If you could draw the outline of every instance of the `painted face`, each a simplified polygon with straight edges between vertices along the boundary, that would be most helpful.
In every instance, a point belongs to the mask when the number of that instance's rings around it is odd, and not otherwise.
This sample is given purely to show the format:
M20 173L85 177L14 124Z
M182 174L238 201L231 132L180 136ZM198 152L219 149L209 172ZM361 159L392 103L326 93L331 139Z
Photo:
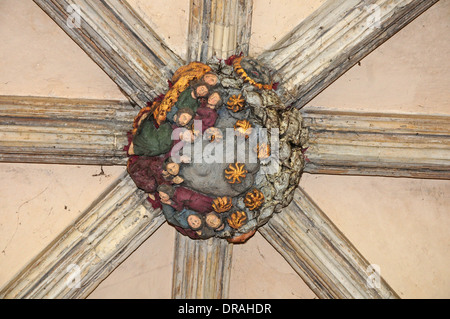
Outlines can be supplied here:
M170 200L170 199L169 195L163 192L159 191L159 196L161 200L162 201L166 201Z
M176 118L175 120L178 126L183 127L185 126L191 121L192 117L190 114L186 113L183 113L177 117Z
M209 213L206 217L206 221L207 225L214 229L218 228L222 223L221 219L215 214L213 213Z
M189 215L187 219L187 221L190 227L195 230L200 228L202 223L200 218L196 215Z
M167 163L166 169L168 173L174 176L176 176L179 172L179 164L175 163L169 163L168 165Z
M211 94L208 99L208 105L212 106L216 106L217 104L220 100L220 95L216 92L212 94Z
M203 97L207 95L208 93L208 88L204 85L200 85L200 86L196 88L196 91L197 97Z
M218 77L214 74L209 73L204 75L203 80L204 82L211 86L215 86L218 82Z

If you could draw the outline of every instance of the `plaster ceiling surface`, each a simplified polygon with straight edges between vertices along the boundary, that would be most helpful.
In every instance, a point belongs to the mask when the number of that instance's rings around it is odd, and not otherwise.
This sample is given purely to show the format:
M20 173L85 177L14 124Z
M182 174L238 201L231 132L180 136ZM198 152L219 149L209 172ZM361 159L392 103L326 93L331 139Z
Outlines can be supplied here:
M307 105L322 106L350 110L430 114L450 114L450 78L449 74L450 66L450 38L443 36L450 33L450 1L445 0L439 2L400 31L393 37L379 47L351 69Z
M450 296L450 273L446 264L450 261L449 234L450 181L374 177L328 176L304 174L300 184L367 259L381 267L381 274L402 298L432 297L441 298ZM449 32L450 1L442 0L364 59L308 104L331 108L388 112L449 114L449 40L441 36ZM79 166L0 163L0 197L2 202L0 214L0 286L4 284L80 215L105 188L124 171L123 167L103 167L103 175L99 166ZM0 95L31 95L56 97L126 99L117 87L79 47L30 0L22 1L0 0L0 35L3 41L0 51ZM165 224L126 260L91 294L90 298L170 298L175 230ZM230 298L315 298L314 294L282 258L259 234L245 244L234 246ZM290 30L324 1L283 1L255 0L250 54L257 55ZM177 54L184 59L189 10L188 1L153 1L134 0L130 2ZM170 9L171 15L164 14Z
M5 95L40 96L78 98L118 99L127 100L115 84L67 35L64 31L59 28L32 0L13 1L9 0L0 0L0 37L3 41L0 50L0 94Z
M379 266L381 275L394 289L401 298L448 298L450 294L450 281L448 277L448 263L450 259L450 243L448 229L450 222L450 182L446 181L400 178L319 175L303 174L300 185L334 223L370 262Z
M124 167L104 167L101 175L101 168L96 166L21 164L0 163L0 192L1 196L0 225L0 286L2 286L34 256L38 254L74 221L123 171Z

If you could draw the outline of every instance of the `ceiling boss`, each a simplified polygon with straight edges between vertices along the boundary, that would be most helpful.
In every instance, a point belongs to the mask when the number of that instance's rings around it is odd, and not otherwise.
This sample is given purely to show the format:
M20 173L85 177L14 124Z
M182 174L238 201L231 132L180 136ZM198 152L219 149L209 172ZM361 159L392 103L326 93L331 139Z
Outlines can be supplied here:
M193 62L178 69L170 80L170 86L166 94L142 109L135 118L128 147L128 162L127 169L136 186L148 193L148 200L155 209L160 208L169 223L181 233L193 239L222 238L235 243L245 242L257 229L265 224L274 213L278 213L291 202L295 189L299 182L303 168L301 115L298 109L286 107L275 92L276 85L273 80L272 71L251 57L233 56L225 61L215 59L207 63Z

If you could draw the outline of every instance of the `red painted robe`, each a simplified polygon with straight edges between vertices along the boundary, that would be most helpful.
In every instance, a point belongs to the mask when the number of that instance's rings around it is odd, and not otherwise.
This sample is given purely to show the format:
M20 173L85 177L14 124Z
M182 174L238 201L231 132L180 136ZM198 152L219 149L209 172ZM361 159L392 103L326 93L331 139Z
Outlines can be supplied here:
M160 200L159 193L156 192L154 195L155 199L154 200L148 197L147 196L147 201L152 205L153 209L158 209L158 208L162 209L163 207Z
M184 187L176 187L174 194L171 199L173 203L170 205L180 212L184 207L185 208L192 210L201 214L207 214L213 210L212 205L214 199L210 197L189 189Z
M202 133L207 129L214 126L215 123L218 117L217 111L208 107L204 106L202 106L198 108L196 112L196 117L195 115L194 120L198 120L202 121Z
M151 157L143 156L133 157L128 166L128 172L131 177L135 183L137 187L143 190L148 193L152 193L156 192L158 185L167 184L171 185L174 183L169 179L164 178L162 174L164 162L168 155L160 156Z

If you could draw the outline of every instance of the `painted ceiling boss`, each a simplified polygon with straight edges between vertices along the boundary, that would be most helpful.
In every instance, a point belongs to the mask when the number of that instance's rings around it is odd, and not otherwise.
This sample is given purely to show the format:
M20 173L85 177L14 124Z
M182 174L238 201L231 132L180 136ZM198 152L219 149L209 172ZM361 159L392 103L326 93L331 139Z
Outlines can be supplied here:
M127 170L137 187L148 193L148 200L154 209L161 209L168 222L181 233L193 239L221 238L234 243L244 242L254 234L257 229L269 221L273 214L280 213L292 200L294 191L299 182L304 165L302 150L303 140L301 115L298 109L285 107L276 92L277 84L270 69L254 58L243 56L233 56L224 61L214 58L206 63L194 62L179 68L168 82L170 86L165 95L148 102L148 106L138 113L129 134L129 143L125 147L128 157Z

